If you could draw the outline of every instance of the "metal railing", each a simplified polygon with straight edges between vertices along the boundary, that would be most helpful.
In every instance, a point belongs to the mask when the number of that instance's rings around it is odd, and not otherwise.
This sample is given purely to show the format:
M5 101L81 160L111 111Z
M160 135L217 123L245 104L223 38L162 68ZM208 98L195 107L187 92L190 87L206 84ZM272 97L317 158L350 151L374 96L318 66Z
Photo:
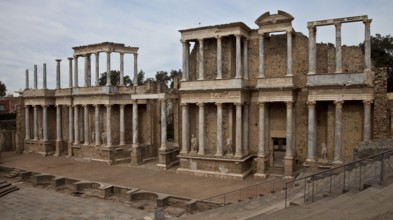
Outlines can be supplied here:
M383 182L385 177L393 175L393 169L392 165L393 157L393 149L383 152L335 167L331 169L313 174L300 178L285 183L285 208L289 205L296 205L310 203L322 198L329 196L338 195L355 188L360 191L366 188L377 180L381 185Z

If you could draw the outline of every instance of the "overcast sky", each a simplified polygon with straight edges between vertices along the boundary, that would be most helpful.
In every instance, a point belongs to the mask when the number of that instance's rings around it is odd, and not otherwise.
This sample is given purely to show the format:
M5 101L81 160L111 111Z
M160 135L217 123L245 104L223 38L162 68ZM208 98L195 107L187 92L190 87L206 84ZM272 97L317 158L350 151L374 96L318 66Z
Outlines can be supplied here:
M306 26L308 21L362 15L367 15L372 18L371 29L372 35L379 33L383 35L393 34L393 27L391 23L393 19L393 0L298 0L144 0L11 0L0 0L0 80L5 83L8 89L7 94L25 87L24 78L26 68L30 70L30 88L33 84L33 65L38 64L39 88L42 88L42 64L47 62L48 80L48 87L52 90L55 86L55 59L59 58L63 60L61 67L63 88L68 85L68 62L66 58L72 56L72 47L109 41L139 47L138 68L146 71L146 77L154 77L155 73L161 70L168 71L181 68L181 51L180 34L178 30L183 29L241 21L253 29L257 28L255 21L260 15L267 11L275 14L279 10L283 10L294 16L293 26L295 30L309 36ZM350 45L355 45L364 40L364 26L361 22L351 24L344 24L342 28L343 44ZM317 42L334 42L334 26L318 28ZM131 76L132 72L133 59L132 55L125 55L125 73ZM119 69L119 55L115 53L112 57L112 69ZM100 55L100 68L101 72L105 71L106 55ZM79 84L83 84L83 65L79 65L80 71Z

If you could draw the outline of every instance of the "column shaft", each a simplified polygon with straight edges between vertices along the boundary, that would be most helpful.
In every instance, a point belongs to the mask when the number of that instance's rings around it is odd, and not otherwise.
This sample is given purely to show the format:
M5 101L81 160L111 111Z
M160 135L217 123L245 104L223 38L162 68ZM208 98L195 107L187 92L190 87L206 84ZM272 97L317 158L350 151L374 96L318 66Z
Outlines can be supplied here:
M138 55L136 52L134 55L134 75L133 80L134 86L137 86L138 84L138 79L137 81L138 77Z
M79 119L79 112L78 105L75 105L74 108L74 134L75 132L74 139L74 144L77 145L79 144L79 123L78 125Z
M132 123L133 131L133 143L134 147L138 145L139 144L138 135L138 105L136 99L133 105L133 113L132 117L133 117Z
M125 124L124 113L125 105L120 105L120 123L119 121L120 127L120 145L125 145Z
M84 105L84 143L85 145L89 145L90 142L89 139L90 141L89 132L90 134L89 129L89 107L88 105Z
M43 141L47 141L48 139L48 135L47 118L47 110L48 106L44 105L43 107L42 105L43 114L42 121L43 119L42 124L43 122L42 127L42 139Z
M86 54L84 58L85 58L84 65L84 85L85 87L89 87L90 86L89 83L90 85L89 80L89 58L90 58L89 54Z
M260 102L262 103L259 103L259 134L259 149L258 156L264 157L266 154L266 150L265 135L266 131L265 130L265 126L266 122L265 117L265 109L266 107L264 102Z
M69 62L69 88L72 88L73 86L73 76L72 78L73 70L72 71L73 66L72 63L73 59L74 58L70 57L68 58Z
M78 56L74 56L74 86L75 88L79 87L78 82Z
M107 147L110 147L112 144L112 133L111 116L111 108L112 106L110 105L106 105L107 114L106 118L107 124L106 122L107 128L106 134L107 136L107 144L106 142Z
M35 104L34 106L34 113L33 111L34 115L33 122L34 136L34 140L38 140L38 108Z
M365 27L365 39L364 46L365 54L364 52L365 60L365 71L370 71L371 69L371 48L370 31L370 25L372 20L370 19L371 20L364 21Z
M293 139L293 103L291 102L287 102L287 106L286 129L286 157L292 157L293 155L293 151L292 147Z
M243 58L244 74L243 72L244 76L244 79L248 79L249 72L248 65L248 39L245 38L243 42L244 49L243 50Z
M43 66L43 89L47 89L47 74L46 63L44 63Z
M30 140L30 114L29 107L27 104L25 107L25 140Z
M71 144L73 141L73 108L70 104L68 107L69 119L69 140L68 140Z
M236 144L235 153L235 157L241 157L243 156L242 147L242 138L243 140L242 133L242 104L240 103L236 103Z
M336 101L335 103L336 107L335 112L335 144L334 157L334 161L339 162L341 161L341 142L342 122L342 106L343 102L341 101Z
M342 73L342 56L341 39L341 23L337 23L335 24L336 32L336 71L334 72L338 73Z
M242 141L243 148L242 146L243 153L244 155L248 155L249 151L249 148L248 143L249 145L248 138L248 132L249 118L248 120L249 114L249 107L246 103L244 106L243 113L243 132L243 143Z
M165 99L162 99L161 102L161 148L159 149L164 150L168 149L167 148L167 127L166 110L166 103Z
M124 86L124 53L120 53L120 79L119 86Z
M106 70L107 75L106 79L107 79L106 85L109 86L111 85L111 57L110 52L106 52L107 56L107 72Z
M316 32L316 28L313 26L308 26L309 34L309 71L308 73L309 75L317 73L316 72L316 42L315 44L316 35L315 37Z
M97 105L95 105L95 145L100 145L101 143L100 139L101 141L100 124L100 107L97 103Z
M204 109L204 103L198 103L199 109L199 137L199 144L198 142L199 147L198 151L198 155L204 155L205 153L205 122L204 118L205 114Z
M289 31L287 33L287 74L285 75L289 76L292 76L292 33L293 32Z
M260 78L264 78L264 36L265 35L261 34L259 36L259 73L258 77Z
M29 71L30 70L26 69L25 76L25 89L29 89Z
M60 77L61 79L60 72L60 65L61 59L56 59L57 64L56 67L56 89L60 89L61 87L61 83L60 79L61 81Z
M239 78L243 77L241 75L241 37L240 35L236 35L236 74L235 78Z
M363 141L368 141L370 140L371 132L371 105L372 101L367 100L363 102L364 104L364 126L363 137Z
M95 80L95 86L99 86L99 77L100 79L99 73L100 75L99 70L99 53L98 51L95 55L96 60L95 67L95 72L96 70L95 77L96 82Z
M216 156L222 156L223 154L223 110L222 103L216 103L217 109L217 138L216 147L217 149Z
M189 45L188 41L182 40L183 56L183 61L182 66L183 72L182 79L183 81L187 81L189 78Z
M204 50L203 39L200 39L198 40L199 44L199 58L198 63L199 71L199 75L198 80L204 80Z
M217 36L217 75L216 79L222 79L222 40L221 36Z
M315 144L315 102L308 102L308 152L307 161L310 162L315 162L315 148L314 150Z
M184 154L188 153L190 149L189 148L189 136L186 134L188 134L189 126L188 110L188 106L186 103L182 103L181 105L182 109L182 140L181 153Z
M37 69L37 65L34 65L34 89L38 89L38 82L37 78L38 76Z

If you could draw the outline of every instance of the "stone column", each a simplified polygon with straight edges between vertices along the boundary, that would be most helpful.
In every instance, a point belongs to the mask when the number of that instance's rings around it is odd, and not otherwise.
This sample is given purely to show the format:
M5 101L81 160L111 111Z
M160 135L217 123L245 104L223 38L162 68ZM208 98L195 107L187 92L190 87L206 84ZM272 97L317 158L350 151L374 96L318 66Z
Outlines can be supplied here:
M34 65L34 89L38 89L38 81L37 77L38 77L37 69L37 65Z
M111 121L111 107L113 106L109 105L106 105L107 114L106 119L107 123L106 121L107 130L106 128L107 141L106 145L107 147L111 147L112 143L112 130L111 126L112 128Z
M218 35L217 36L217 74L216 79L222 79L222 37Z
M189 130L189 122L188 111L188 107L187 103L183 103L181 104L182 112L182 140L181 153L184 154L188 153L190 149L189 144L189 138L188 134Z
M47 74L46 63L44 63L43 66L43 89L47 89Z
M124 86L124 54L122 51L120 54L120 79L119 86Z
M370 25L372 20L371 19L363 22L365 25L365 38L364 42L365 66L365 71L371 71L371 48L370 31Z
M133 132L133 147L137 147L139 143L138 136L138 107L137 100L135 100L133 104L132 122Z
M342 139L341 141L342 124L341 126L342 120L342 107L343 101L335 101L335 108L336 106L335 113L335 140L334 159L334 163L342 163L341 158L341 147Z
M29 89L29 71L30 70L26 69L25 76L25 89Z
M216 147L217 153L216 151L216 156L223 156L223 110L222 103L216 103L217 109L217 138Z
M97 145L97 146L101 144L100 142L101 138L100 140L101 135L100 130L100 105L96 104L95 107L95 145Z
M119 121L120 127L120 145L125 145L125 125L124 112L125 106L126 105L122 104L120 106L120 123Z
M138 79L137 75L138 77L138 55L136 52L134 55L134 79L133 77L134 86L137 86L138 84L137 77Z
M99 76L100 78L99 74L100 76L99 69L99 52L98 52L96 53L95 54L96 61L95 68L95 81L96 79L95 84L95 86L99 86Z
M69 120L69 138L68 142L71 143L73 142L73 109L72 105L70 105L68 106Z
M107 74L107 81L106 86L110 86L111 84L111 79L110 81L111 77L111 54L110 52L106 52L107 56L107 72L106 70Z
M292 143L293 143L292 139L293 141L293 104L292 102L288 102L286 103L287 107L287 111L286 126L286 152L285 157L291 157L292 159L293 154Z
M35 104L33 107L34 109L34 113L33 111L34 115L33 122L34 136L34 140L37 141L38 139L38 108Z
M86 54L84 58L85 58L84 65L84 85L85 87L89 87L90 86L89 77L89 65L90 55L88 54Z
M265 151L266 147L265 138L265 104L264 102L260 102L259 105L259 121L258 128L259 132L258 133L259 143L259 147L258 156L262 157L266 156L266 152Z
M61 84L60 79L61 78L60 75L60 65L61 59L56 59L57 64L56 67L56 89L60 89L61 88Z
M342 73L342 56L341 39L341 23L337 22L335 25L336 33L336 71L334 72L338 73Z
M47 141L48 139L48 128L47 123L48 125L47 121L48 117L47 116L47 110L48 106L46 105L42 105L42 114L43 112L42 117L42 139L43 141Z
M74 86L75 88L79 87L78 82L78 57L80 56L74 56Z
M166 110L166 100L164 99L159 100L161 101L161 145L160 150L166 150L167 148L167 127Z
M243 156L242 147L242 109L242 103L235 103L236 107L236 142L235 153L235 157L241 158Z
M315 127L316 129L315 122L315 107L316 103L314 102L310 102L306 103L308 104L308 155L306 161L309 162L315 162Z
M244 104L243 115L243 143L242 141L243 149L242 147L244 156L245 155L248 155L249 151L248 140L248 134L249 118L248 120L249 112L249 108L248 104Z
M79 112L78 105L74 105L74 134L75 132L74 139L74 145L79 145L79 123L78 125L79 119Z
M259 78L263 78L265 77L264 74L264 34L259 34L259 72L258 76Z
M311 75L316 73L316 35L316 27L314 26L308 26L309 34L309 70L308 75Z
M198 80L204 80L204 50L203 39L198 39L199 45L199 59L198 63L199 71L199 75Z
M79 128L78 126L79 131L80 143L84 143L84 132L85 134L84 129L84 110L83 106L81 106L78 108L80 112L79 113L79 118L78 123L79 121Z
M30 140L30 114L29 107L27 104L25 107L25 140Z
M370 140L371 132L371 105L372 101L370 100L365 100L364 102L363 100L364 106L364 124L363 137L363 141L368 141Z
M244 72L244 79L248 79L249 72L248 65L248 40L246 37L243 41L244 50L243 51Z
M199 136L199 141L198 145L199 147L198 151L198 155L204 155L205 153L205 122L204 118L205 114L204 107L204 103L198 103L199 109L199 133L198 138Z
M83 105L84 109L84 145L89 145L90 141L88 140L90 140L89 133L90 133L89 130L89 113L88 115L89 110L89 106L87 105Z
M73 75L72 68L72 64L73 58L71 57L68 58L69 62L69 88L72 88L73 86L73 80L72 73Z
M61 107L60 105L56 105L56 141L62 141L61 124ZM45 133L45 125L44 127L44 135Z
M241 75L241 36L239 35L235 35L236 39L236 73L235 78L239 78L243 77Z
M294 75L292 73L292 33L293 32L289 31L287 33L287 72L286 76L290 76Z
M187 81L189 78L189 42L185 40L181 40L182 44L183 52L183 61L182 66L183 72L182 79L183 81Z

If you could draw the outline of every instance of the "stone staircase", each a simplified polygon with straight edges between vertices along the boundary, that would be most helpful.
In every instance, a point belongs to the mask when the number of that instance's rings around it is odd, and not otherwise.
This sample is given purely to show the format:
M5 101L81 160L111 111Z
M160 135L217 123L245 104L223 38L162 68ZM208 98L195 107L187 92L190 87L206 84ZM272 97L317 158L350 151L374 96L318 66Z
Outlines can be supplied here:
M0 197L4 196L8 194L17 190L19 190L19 188L4 180L0 180Z

